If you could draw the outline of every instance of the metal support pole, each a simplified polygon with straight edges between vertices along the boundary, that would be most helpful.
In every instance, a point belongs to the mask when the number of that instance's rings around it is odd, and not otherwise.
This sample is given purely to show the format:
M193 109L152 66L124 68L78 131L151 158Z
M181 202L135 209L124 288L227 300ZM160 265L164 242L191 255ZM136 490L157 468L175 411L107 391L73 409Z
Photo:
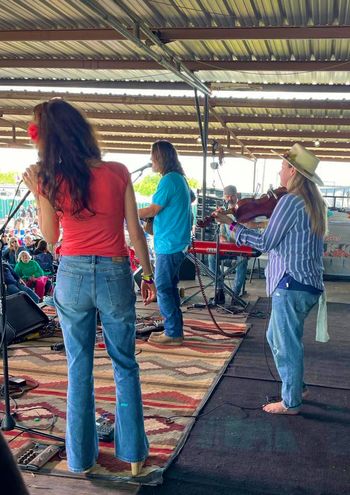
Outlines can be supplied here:
M209 96L205 95L204 100L204 113L203 136L203 140L202 144L203 148L203 171L202 194L202 219L204 220L205 215L206 197L206 192L207 170L207 158L208 136L209 112L209 104L208 97ZM205 229L203 229L201 234L202 240L205 240Z
M196 88L194 89L195 99L195 103L200 134L202 147L203 157L203 169L202 192L202 221L205 217L206 195L206 188L207 166L207 156L208 134L209 112L209 100L207 95L204 96L204 119L203 124L200 108L200 104L198 96L198 92ZM203 228L201 234L201 239L205 241L205 228Z
M255 192L256 184L256 173L257 165L257 161L255 158L254 162L253 173L253 186L252 190L253 194Z

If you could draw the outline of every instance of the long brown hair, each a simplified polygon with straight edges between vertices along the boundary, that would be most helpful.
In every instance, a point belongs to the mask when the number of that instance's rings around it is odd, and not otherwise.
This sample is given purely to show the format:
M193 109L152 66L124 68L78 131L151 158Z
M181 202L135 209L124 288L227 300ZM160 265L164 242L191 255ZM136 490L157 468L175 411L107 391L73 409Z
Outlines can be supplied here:
M61 210L63 199L60 195L60 188L63 182L67 185L72 205L71 214L79 218L82 211L87 210L93 215L93 211L90 207L90 187L91 171L87 160L96 159L101 159L101 153L91 126L79 111L73 106L61 99L54 99L47 102L41 103L34 108L34 119L38 126L39 140L38 144L39 150L39 177L43 192L51 203L57 210Z
M324 236L327 230L327 207L317 186L315 183L305 177L296 170L295 174L289 181L287 187L288 192L301 196L305 203L305 207L310 219L311 229L313 233L320 237Z
M160 167L160 172L163 176L171 172L176 172L184 176L185 174L178 157L176 149L169 141L165 140L158 140L152 144L151 150L151 154L153 158L155 158Z

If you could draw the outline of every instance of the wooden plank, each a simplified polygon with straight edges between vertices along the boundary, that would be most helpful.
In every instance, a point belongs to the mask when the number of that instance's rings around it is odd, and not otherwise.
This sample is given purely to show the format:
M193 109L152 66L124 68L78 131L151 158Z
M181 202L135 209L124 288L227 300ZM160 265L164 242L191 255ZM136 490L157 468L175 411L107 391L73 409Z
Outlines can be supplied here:
M29 491L30 495L41 495L45 494L49 495L51 493L57 495L96 495L97 492L100 495L136 495L140 489L140 485L130 485L113 482L100 481L83 477L81 479L39 474L26 472L22 472L22 476Z

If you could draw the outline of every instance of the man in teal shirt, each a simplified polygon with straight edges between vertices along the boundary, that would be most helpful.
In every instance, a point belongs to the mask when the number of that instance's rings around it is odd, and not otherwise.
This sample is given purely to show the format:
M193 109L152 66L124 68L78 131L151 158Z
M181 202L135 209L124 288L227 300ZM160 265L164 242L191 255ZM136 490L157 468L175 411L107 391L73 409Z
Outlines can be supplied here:
M150 342L168 345L181 345L183 341L183 322L178 287L180 267L184 259L186 250L191 241L191 193L178 158L176 150L170 142L162 140L153 143L151 154L153 172L159 172L162 176L152 200L152 205L139 210L140 218L154 217L153 231L154 235L154 250L156 255L155 280L157 291L157 299L161 314L164 319L164 332L153 332L149 339Z

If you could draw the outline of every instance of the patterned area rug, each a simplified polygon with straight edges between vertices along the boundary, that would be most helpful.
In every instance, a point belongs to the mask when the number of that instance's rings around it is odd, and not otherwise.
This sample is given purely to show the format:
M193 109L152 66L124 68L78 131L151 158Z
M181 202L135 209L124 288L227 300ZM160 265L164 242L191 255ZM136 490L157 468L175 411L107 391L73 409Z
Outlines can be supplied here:
M150 442L150 453L141 476L131 479L128 464L117 460L114 456L113 443L100 443L100 452L97 464L88 475L75 475L67 470L64 453L45 465L39 472L76 477L87 476L91 478L128 481L146 484L154 484L162 482L162 474L181 449L197 416L238 347L248 327L243 320L230 322L228 317L221 317L219 323L226 335L218 333L212 323L187 312L185 320L185 341L181 347L169 347L152 344L142 340L137 340L137 358L140 366L146 431ZM9 347L9 374L26 378L28 383L37 382L38 386L26 393L18 399L17 422L26 426L45 429L51 425L53 415L57 418L51 433L64 438L67 381L66 372L66 360L64 351L55 352L50 349L50 345L58 339L46 338ZM113 420L115 394L111 363L103 346L97 342L95 357L95 390L97 415L105 415ZM11 449L16 449L28 441L29 435L25 433L18 436L18 429L6 433ZM43 439L36 437L39 442L48 443Z

